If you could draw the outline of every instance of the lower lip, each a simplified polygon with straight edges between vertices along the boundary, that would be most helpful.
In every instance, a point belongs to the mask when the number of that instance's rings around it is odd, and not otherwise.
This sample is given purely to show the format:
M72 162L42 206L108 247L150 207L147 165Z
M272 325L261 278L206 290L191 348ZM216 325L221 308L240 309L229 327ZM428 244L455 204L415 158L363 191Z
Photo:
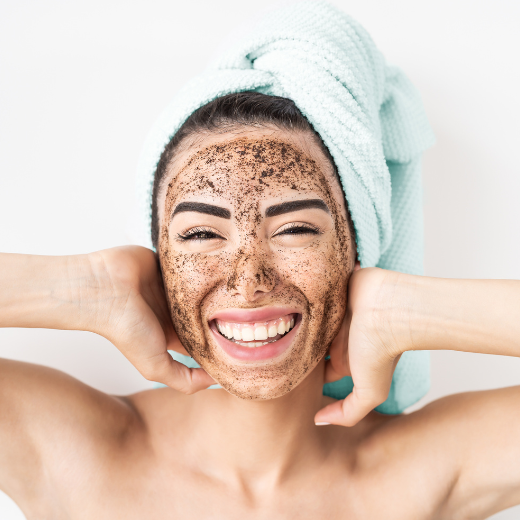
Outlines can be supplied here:
M243 361L259 361L274 358L282 354L291 344L299 328L301 321L301 315L298 315L295 325L284 337L272 343L259 347L244 347L227 339L218 332L214 321L211 322L210 327L217 343L230 357Z

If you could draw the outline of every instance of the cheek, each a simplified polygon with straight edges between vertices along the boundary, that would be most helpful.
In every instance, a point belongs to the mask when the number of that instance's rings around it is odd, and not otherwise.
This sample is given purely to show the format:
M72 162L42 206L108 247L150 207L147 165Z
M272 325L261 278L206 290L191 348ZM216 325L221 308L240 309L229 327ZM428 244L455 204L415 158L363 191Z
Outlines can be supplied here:
M199 363L210 355L207 348L202 318L202 304L207 295L218 286L221 280L219 265L223 260L215 256L208 256L189 254L184 254L165 248L160 254L162 272L170 313L175 330L182 344L189 354L197 359Z
M278 269L285 283L295 286L303 293L308 302L309 309L309 335L314 338L322 338L317 344L330 343L338 331L346 309L346 299L348 276L348 263L342 248L339 243L332 243L323 248L314 251L310 248L284 255L280 255L278 262Z
M160 255L163 278L174 326L176 320L193 323L200 319L201 304L206 296L220 282L222 259L217 256L185 254L173 251L167 247ZM194 329L192 324L189 328Z
M338 285L342 287L346 284L347 272L347 262L339 252L339 248L334 244L315 250L308 248L298 251L278 254L277 269L282 276L283 280L298 287L311 301L315 302L321 299L323 295L328 293Z

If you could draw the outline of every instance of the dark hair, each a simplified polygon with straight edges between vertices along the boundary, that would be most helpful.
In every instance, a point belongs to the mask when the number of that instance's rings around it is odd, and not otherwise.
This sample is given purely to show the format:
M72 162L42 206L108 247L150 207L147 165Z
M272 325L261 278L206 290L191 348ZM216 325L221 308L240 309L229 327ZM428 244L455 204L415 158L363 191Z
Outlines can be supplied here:
M159 230L157 197L162 181L174 156L180 145L186 138L200 132L221 132L242 126L261 126L272 125L283 129L295 131L310 131L315 137L333 166L336 176L337 172L335 164L327 148L319 135L291 99L276 96L272 96L252 91L246 91L227 95L217 98L193 112L176 133L172 137L162 153L155 172L152 199L152 218L151 229L153 246L157 248Z

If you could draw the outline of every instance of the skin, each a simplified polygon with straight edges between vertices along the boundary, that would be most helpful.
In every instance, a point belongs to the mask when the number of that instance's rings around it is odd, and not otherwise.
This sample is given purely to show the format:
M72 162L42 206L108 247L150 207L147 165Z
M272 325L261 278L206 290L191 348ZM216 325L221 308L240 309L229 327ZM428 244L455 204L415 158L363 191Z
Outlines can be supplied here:
M333 265L337 258L331 249L349 234L341 230L341 191L310 136L257 131L230 135L230 141L285 143L314 161L337 205L327 198L330 215L320 210L306 212L305 219L324 219L323 228L330 229L300 247L291 242L276 243L274 228L287 225L268 221L264 206L293 195L291 185L271 183L250 206L241 207L243 191L226 200L227 192L210 195L228 206L232 218L206 223L222 232L226 242L217 242L206 251L181 250L173 227L195 217L181 212L170 223L166 212L169 181L186 181L186 196L197 187L180 170L209 151L223 136L201 136L182 152L165 185L161 255L185 259L187 286L163 266L170 303L166 299L153 252L139 247L114 248L88 255L53 257L0 254L0 326L90 330L110 339L147 379L167 382L171 387L122 397L108 395L54 369L0 358L0 488L18 503L29 520L98 520L158 518L207 519L317 519L392 520L481 519L520 502L519 387L448 396L406 416L383 416L371 411L355 422L339 402L321 395L327 372L348 370L361 388L378 388L379 397L398 356L405 350L437 348L519 356L520 282L429 279L374 269L359 269L349 276L347 312L331 348L332 361L326 364L322 356L312 370L308 368L330 341L327 331L316 332L317 325L328 319L332 328L338 327L334 313L325 313L319 299L324 293L311 269L308 278L287 270L286 257L306 270L305 252ZM307 324L286 354L299 368L280 375L279 359L253 367L242 385L225 378L237 368L237 363L219 355L208 332L206 319L215 308L234 306L250 307L290 301L299 304ZM183 290L202 303L191 334L182 336L181 321L175 323L188 348L203 362L228 389L195 392L214 382L203 369L188 369L172 361L166 348L182 349L168 317L174 296L189 309ZM304 194L310 185L314 197L327 195L306 178L309 163L295 173ZM207 266L204 256L222 271L202 279L196 268ZM347 277L354 264L354 247L345 240L341 246L352 263L339 277ZM347 426L317 427L314 422L318 413ZM241 222L239 207L262 220ZM245 165L241 165L227 191L240 181ZM266 373L273 373L273 383L257 384ZM255 251L236 264L241 249ZM258 189L256 176L241 187ZM258 266L272 274L257 278ZM335 304L340 313L345 304L343 296ZM288 220L300 222L302 217L293 213Z
M158 251L171 314L175 328L185 348L213 379L229 392L244 399L270 399L282 396L297 386L316 366L326 353L338 331L345 313L347 281L354 268L356 255L354 239L348 222L344 199L330 163L310 134L283 133L275 129L254 130L241 129L237 132L208 137L175 159L168 180L159 196L163 207ZM217 346L209 329L209 317L218 310L229 308L257 308L286 305L297 309L302 318L298 333L290 349L276 359L250 364L240 363L228 356ZM322 199L329 211L313 208L270 217L265 216L266 208L275 204L306 199ZM228 209L231 215L230 219L190 211L174 214L175 207L181 202L198 202L209 203ZM209 238L188 241L179 237L202 228ZM287 235L292 226L307 226L305 234Z

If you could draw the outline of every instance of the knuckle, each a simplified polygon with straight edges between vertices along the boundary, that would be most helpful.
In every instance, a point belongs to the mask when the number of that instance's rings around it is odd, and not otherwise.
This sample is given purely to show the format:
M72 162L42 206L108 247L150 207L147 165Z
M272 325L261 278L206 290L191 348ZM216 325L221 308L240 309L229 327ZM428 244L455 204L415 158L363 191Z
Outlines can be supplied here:
M381 404L387 399L388 393L383 391L384 392L377 392L374 396L373 403L373 407L377 406L380 404Z
M180 381L176 380L175 382L172 382L171 386L177 390L178 391L186 395L190 395L194 393L195 393L195 391L190 384L186 381Z
M174 375L169 372L168 377L165 378L168 380L168 385L178 391L186 395L190 395L196 392L196 390L193 386L190 372L186 373L181 372Z
M191 372L183 366L171 365L168 358L159 360L149 361L139 369L142 376L149 381L160 382L186 395L190 395L195 393L199 390L194 386L193 376Z
M377 406L386 400L387 394L384 390L376 389L370 389L372 390L363 391L358 394L358 399L363 406L372 407Z

